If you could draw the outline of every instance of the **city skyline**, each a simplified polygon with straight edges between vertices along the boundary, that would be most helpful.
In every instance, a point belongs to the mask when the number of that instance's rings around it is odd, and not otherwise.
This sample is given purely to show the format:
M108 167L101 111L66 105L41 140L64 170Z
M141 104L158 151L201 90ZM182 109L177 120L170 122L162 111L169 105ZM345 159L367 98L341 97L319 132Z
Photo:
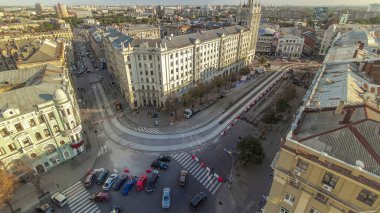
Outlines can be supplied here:
M111 2L107 2L107 4L104 4L104 1L98 0L79 0L75 1L69 0L61 0L60 3L68 5L109 5L115 6L132 5L200 5L205 4L218 5L222 4L229 5L238 5L240 2L243 3L247 1L234 0L232 1L224 1L210 0L206 2L196 2L188 0L180 1L169 0L151 1L153 2L148 1L143 4L137 0L126 1L118 0L114 0ZM290 0L285 2L281 0L268 0L264 2L260 1L262 5L273 5L271 4L280 5L308 6L328 6L347 5L368 6L366 5L377 3L372 0L354 1L356 0L347 0L343 3L326 0L311 1L313 0ZM59 2L55 0L42 0L44 1L27 0L20 2L15 3L14 1L10 0L4 0L0 6L34 6L35 3L41 3L47 6L53 6Z

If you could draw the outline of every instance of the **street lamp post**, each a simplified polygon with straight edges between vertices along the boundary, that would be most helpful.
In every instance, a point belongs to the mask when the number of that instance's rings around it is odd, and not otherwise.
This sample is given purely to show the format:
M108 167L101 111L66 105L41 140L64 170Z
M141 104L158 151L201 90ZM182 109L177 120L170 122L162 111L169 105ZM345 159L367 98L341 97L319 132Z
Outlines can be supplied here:
M233 170L234 162L234 157L232 153L232 151L228 150L225 148L224 149L225 153L226 152L231 156L232 160L231 172L230 173L229 182L231 185L232 181Z

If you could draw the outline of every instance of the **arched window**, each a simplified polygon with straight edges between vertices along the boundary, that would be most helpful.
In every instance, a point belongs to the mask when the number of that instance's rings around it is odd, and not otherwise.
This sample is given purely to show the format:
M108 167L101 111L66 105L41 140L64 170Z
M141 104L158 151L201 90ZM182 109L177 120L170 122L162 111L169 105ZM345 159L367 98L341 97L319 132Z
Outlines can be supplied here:
M49 130L48 129L44 129L44 133L46 137L49 137L51 135Z
M23 168L23 164L21 160L19 159L15 159L13 160L9 163L7 167L8 167L8 168L13 174L17 174L21 173Z
M50 144L48 145L44 148L46 154L49 155L57 151L55 147L53 146L55 145Z
M66 142L62 140L61 142L60 140L60 145L64 145L65 143Z
M75 125L74 121L71 121L71 125L74 129Z
M36 140L38 141L42 139L42 137L40 133L38 132L36 132L35 135Z
M53 128L54 132L57 133L60 131L58 125L54 125Z

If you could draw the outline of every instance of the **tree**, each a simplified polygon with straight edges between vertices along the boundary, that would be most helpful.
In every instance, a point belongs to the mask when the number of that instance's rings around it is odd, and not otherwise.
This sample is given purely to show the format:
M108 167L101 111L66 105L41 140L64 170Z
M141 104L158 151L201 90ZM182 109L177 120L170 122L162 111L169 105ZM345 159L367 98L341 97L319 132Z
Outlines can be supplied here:
M267 111L264 115L262 119L263 122L267 124L275 124L279 122L280 120L276 115L275 111L271 109Z
M291 85L287 86L286 90L284 91L286 91L283 95L283 99L288 100L286 101L290 101L292 100L296 97L297 93L295 86L293 84L289 84Z
M6 171L2 169L0 171L0 207L1 207L5 204L7 205L12 213L16 211L13 208L11 201L13 197L15 189L17 185L17 183L15 180L14 176L13 176Z
M265 155L264 150L261 144L260 140L255 137L250 135L243 138L238 142L237 147L238 148L240 152L239 159L242 164L245 165L250 162L258 163L262 163L262 162L265 157Z
M224 85L225 81L226 80L222 77L218 76L214 78L213 81L214 85L218 88L218 93L220 92L220 88Z
M29 157L22 157L19 164L20 172L21 172L25 173L28 177L28 180L32 183L36 190L40 195L43 195L45 193L41 187L40 182L40 177L39 175L34 173L32 167L32 163Z
M260 65L263 65L267 63L267 61L266 57L261 57L259 60Z
M208 95L212 90L214 87L215 86L213 82L205 82L207 83L203 83L203 86L205 90L206 100L207 102L208 100Z
M201 104L201 99L204 95L206 91L202 83L199 84L195 87L191 89L189 93L193 96L191 97L198 98L199 98L199 104Z
M239 74L242 75L246 75L250 73L250 67L248 66L247 66L243 67L243 68L239 70Z
M278 100L276 104L276 111L279 112L284 112L291 106L289 105L287 100L281 98L281 99Z
M191 94L187 93L183 95L181 99L182 101L182 105L185 107L192 106L190 105L194 104L194 97L191 96Z
M177 99L179 98L174 95L169 95L169 96L166 100L166 105L170 111L172 117L172 112L174 112L174 115L176 119L177 117L177 111L179 106L178 102L179 100Z

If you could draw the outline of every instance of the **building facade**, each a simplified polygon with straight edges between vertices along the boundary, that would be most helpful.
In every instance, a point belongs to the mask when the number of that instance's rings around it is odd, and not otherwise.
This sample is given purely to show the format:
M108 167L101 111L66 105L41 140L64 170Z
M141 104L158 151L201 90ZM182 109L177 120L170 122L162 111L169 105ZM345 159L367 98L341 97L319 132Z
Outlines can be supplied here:
M330 49L318 71L310 88L307 92L303 103L294 119L289 132L273 162L274 176L272 185L265 208L265 212L277 212L286 213L297 212L320 213L336 213L379 212L380 208L380 157L379 142L380 114L379 103L380 87L379 68L380 61L377 53L369 46L359 41L357 45L347 44L338 44ZM355 35L350 39L357 39Z
M54 6L56 13L58 18L60 19L68 17L68 12L66 6L63 4L58 3L58 4Z
M275 55L280 57L295 58L300 58L301 56L304 44L304 38L298 36L292 35L284 35L278 39Z
M40 15L43 13L44 9L44 7L42 3L36 3L35 5L35 9L37 14Z
M13 70L0 72L0 78L10 83L0 83L0 100L1 106L0 129L0 166L16 174L20 173L20 165L26 163L32 167L36 172L43 172L59 164L72 158L83 151L83 147L82 129L79 111L74 95L74 91L68 78L67 69L47 65L42 67L22 70Z
M261 55L269 55L274 54L276 49L278 37L277 39L276 35L276 31L272 29L268 28L262 28L259 30L259 34L256 46L256 54Z
M180 96L185 93L199 82L206 82L211 81L214 77L228 74L237 71L245 65L251 63L254 57L260 16L260 6L255 5L250 1L251 11L251 17L247 17L248 22L247 27L243 26L239 26L229 27L178 36L169 37L161 39L135 39L123 33L111 33L103 39L104 50L108 69L113 75L121 90L124 97L129 103L131 108L150 106L159 108L163 107L167 98L172 95Z

